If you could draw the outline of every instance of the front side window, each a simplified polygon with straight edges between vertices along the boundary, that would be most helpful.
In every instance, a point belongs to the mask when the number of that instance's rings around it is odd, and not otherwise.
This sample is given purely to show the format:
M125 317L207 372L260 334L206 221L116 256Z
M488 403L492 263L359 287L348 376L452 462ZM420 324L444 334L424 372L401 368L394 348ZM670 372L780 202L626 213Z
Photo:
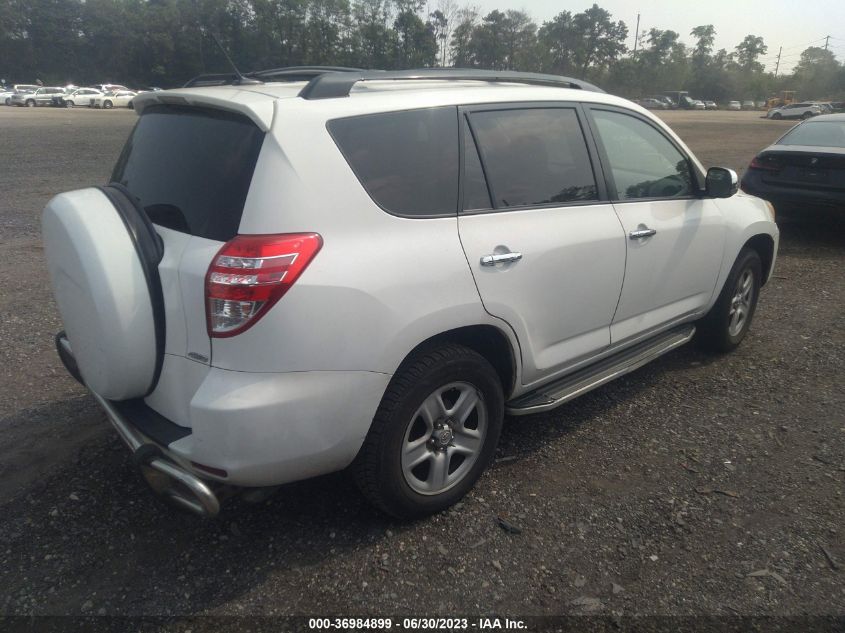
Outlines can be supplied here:
M598 199L597 187L583 133L575 110L571 108L534 108L518 110L484 111L472 113L470 120L497 208L533 205L560 204Z
M458 201L459 143L457 107L439 107L424 109L359 116L329 121L328 129L349 164L363 186L376 203L388 212L410 216L422 216L456 214Z
M688 196L693 193L693 188L690 168L687 158L658 130L636 117L616 112L601 110L593 110L593 118L596 124L598 135L605 150L618 199L623 200L650 198L668 198Z

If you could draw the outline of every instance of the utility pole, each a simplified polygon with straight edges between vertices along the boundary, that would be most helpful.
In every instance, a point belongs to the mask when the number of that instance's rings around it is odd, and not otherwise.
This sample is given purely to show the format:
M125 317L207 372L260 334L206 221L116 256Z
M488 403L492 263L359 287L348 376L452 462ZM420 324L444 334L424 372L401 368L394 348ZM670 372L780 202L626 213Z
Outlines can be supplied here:
M775 72L774 75L776 80L778 74L779 65L781 57L782 47L783 46L781 46L778 53Z
M828 49L829 40L831 36L829 35L827 35L825 39L826 39L824 50L827 51Z
M640 22L640 15L638 12L637 16L637 20L635 34L634 50L633 48L634 55L637 51L638 37L639 26Z

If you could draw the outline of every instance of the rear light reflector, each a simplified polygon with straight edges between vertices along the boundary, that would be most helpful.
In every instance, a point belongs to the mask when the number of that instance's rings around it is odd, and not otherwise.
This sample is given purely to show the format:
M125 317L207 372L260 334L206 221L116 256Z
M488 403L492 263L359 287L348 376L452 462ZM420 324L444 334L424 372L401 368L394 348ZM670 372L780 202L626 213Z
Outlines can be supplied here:
M230 337L241 333L256 323L292 286L323 245L321 235L314 233L296 234L252 235L239 235L224 245L213 259L206 276L205 288L208 332L211 337Z
M764 157L758 156L753 158L749 166L749 169L755 169L769 171L776 171L780 170L781 166L780 162L776 159L771 157Z

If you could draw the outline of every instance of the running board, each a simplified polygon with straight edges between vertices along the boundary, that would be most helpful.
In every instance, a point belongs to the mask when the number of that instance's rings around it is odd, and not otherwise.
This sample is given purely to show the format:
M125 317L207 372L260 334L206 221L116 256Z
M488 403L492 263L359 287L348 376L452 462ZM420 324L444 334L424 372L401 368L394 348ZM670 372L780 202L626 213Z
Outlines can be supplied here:
M617 353L593 365L550 383L506 403L506 412L511 415L526 415L550 410L634 370L691 340L695 332L695 325L685 325L656 336Z

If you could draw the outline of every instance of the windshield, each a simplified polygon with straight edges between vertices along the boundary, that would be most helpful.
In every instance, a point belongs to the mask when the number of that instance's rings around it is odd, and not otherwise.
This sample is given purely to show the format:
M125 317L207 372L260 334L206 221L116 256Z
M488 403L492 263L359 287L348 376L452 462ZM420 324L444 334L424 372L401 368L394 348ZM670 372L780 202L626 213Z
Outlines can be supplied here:
M795 127L777 143L781 145L792 145L813 146L845 148L845 120L839 121L811 121Z

